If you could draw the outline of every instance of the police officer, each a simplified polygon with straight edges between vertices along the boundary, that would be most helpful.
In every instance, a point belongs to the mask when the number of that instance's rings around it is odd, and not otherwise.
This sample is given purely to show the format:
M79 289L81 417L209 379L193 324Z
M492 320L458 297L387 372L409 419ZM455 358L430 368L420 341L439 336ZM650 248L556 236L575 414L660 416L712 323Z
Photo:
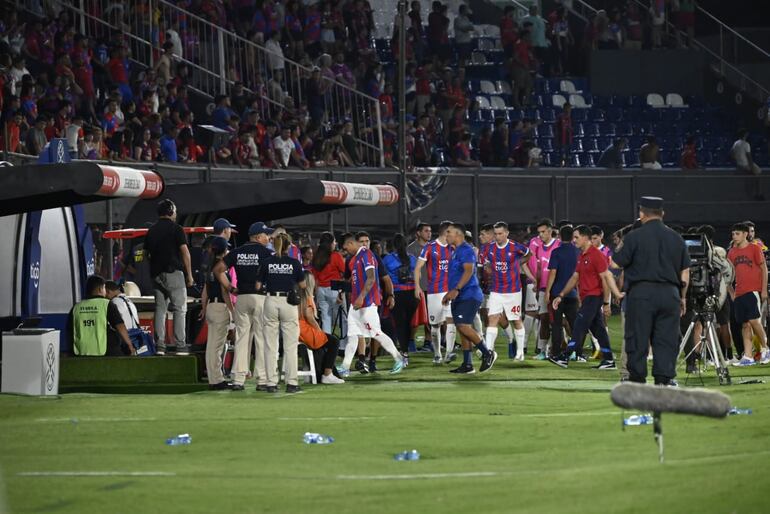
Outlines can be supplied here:
M689 282L690 259L684 241L678 234L663 223L663 199L656 197L642 197L639 202L639 218L642 225L624 238L622 248L613 256L613 261L624 270L624 278L628 292L626 297L625 346L628 357L629 380L636 382L646 382L648 344L652 344L654 357L652 374L657 385L676 385L674 379L679 343L679 322L686 309L686 295Z
M264 289L266 296L263 315L265 343L266 347L267 393L277 393L278 374L277 365L279 330L283 340L287 393L295 393L300 391L297 381L299 324L297 308L299 297L296 296L297 303L289 304L289 296L299 288L305 289L304 272L300 262L288 256L291 243L286 234L280 234L274 238L275 254L261 262L257 283L257 289Z
M216 390L228 389L230 385L225 380L222 369L222 356L228 333L233 307L229 293L231 276L228 269L220 265L228 252L228 241L222 237L214 237L210 243L210 249L213 259L212 272L208 274L201 299L202 307L199 319L206 319L208 326L206 350L206 364L209 389Z
M234 267L238 281L237 293L238 297L234 310L234 317L236 328L236 338L233 365L233 390L243 390L249 368L252 344L252 340L256 340L257 351L256 356L257 382L256 390L266 390L267 382L265 363L265 342L262 317L265 301L265 295L257 290L256 285L260 264L273 254L266 246L273 229L261 222L255 222L248 228L249 242L233 250L216 266L215 271L221 271Z

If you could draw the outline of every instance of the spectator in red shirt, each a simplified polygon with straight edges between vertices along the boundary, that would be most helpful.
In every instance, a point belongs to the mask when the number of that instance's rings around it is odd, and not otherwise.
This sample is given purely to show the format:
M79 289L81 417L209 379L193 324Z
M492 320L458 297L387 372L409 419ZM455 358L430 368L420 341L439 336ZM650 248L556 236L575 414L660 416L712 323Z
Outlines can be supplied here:
M503 16L500 22L501 43L504 51L507 58L513 58L514 46L518 38L518 25L514 18L515 9L511 4L505 7Z
M16 111L8 120L6 123L6 129L7 137L9 142L7 150L10 152L22 153L21 143L20 139L21 135L21 129L24 124L24 118L20 111ZM6 150L5 145L5 137L0 137L0 150Z
M513 102L515 107L519 108L527 104L532 90L533 84L532 77L530 72L532 64L531 50L531 46L529 42L529 31L523 30L519 33L519 38L514 45L513 52L513 57L511 63L511 74L513 81Z
M494 161L492 142L491 138L492 134L491 128L489 126L485 126L481 132L478 145L479 149L479 154L480 160L483 166L492 166Z
M449 19L446 15L447 10L447 6L442 4L440 1L436 0L432 3L432 11L428 17L428 42L432 53L442 59L448 58L449 44L448 30L449 26Z
M572 105L567 101L563 106L562 112L557 119L556 124L556 128L557 132L556 137L556 143L559 151L562 167L567 164L568 155L573 142L573 129L571 117Z
M117 47L112 50L110 59L107 64L109 75L112 82L116 84L120 90L123 100L128 101L133 100L133 94L129 84L129 76L127 56L127 52L125 47Z
M453 165L460 167L481 167L481 162L471 158L470 147L471 136L469 132L462 133L461 140L454 146L453 153Z
M414 132L414 146L412 162L415 167L429 167L432 154L432 146L427 133L427 129L430 123L430 116L427 114L422 114L419 118L418 124Z
M695 138L692 136L688 136L684 145L683 148L680 159L680 167L683 169L699 169L699 164L697 160L697 152Z

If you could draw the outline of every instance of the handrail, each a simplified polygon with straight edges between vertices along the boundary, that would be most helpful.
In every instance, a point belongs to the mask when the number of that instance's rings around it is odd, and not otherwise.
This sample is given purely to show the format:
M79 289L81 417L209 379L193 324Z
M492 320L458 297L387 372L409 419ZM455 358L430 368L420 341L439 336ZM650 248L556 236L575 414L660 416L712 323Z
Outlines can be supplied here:
M746 37L735 30L731 27L720 20L708 11L700 6L696 4L697 9L704 14L710 18L722 27L744 41L750 46L762 54L770 60L770 53L760 47Z

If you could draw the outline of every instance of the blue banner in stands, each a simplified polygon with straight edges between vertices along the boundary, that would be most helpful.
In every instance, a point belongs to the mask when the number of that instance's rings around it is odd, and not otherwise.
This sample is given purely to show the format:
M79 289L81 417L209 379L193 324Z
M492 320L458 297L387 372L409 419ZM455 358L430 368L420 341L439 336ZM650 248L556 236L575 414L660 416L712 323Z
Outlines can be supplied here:
M425 208L435 200L448 179L449 175L450 169L446 167L436 167L434 168L421 168L415 169L421 174L408 176L406 187L406 195L409 212L413 213Z
M42 211L30 212L27 218L27 224L24 237L24 245L25 249L23 261L23 271L22 275L25 279L22 291L22 310L21 314L23 318L37 315L39 310L39 295L41 260L41 247L39 239L40 226L42 215Z

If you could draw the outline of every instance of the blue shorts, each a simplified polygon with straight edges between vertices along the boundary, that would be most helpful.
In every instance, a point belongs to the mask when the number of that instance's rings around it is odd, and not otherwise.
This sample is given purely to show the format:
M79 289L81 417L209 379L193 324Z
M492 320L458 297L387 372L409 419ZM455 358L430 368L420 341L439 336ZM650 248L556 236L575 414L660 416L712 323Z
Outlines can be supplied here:
M452 317L455 325L460 325L464 324L468 325L472 325L475 317L478 312L482 302L473 299L459 300L456 299L452 302L451 307Z
M733 305L733 311L736 322L743 323L760 318L760 297L758 292L750 292L735 298Z

